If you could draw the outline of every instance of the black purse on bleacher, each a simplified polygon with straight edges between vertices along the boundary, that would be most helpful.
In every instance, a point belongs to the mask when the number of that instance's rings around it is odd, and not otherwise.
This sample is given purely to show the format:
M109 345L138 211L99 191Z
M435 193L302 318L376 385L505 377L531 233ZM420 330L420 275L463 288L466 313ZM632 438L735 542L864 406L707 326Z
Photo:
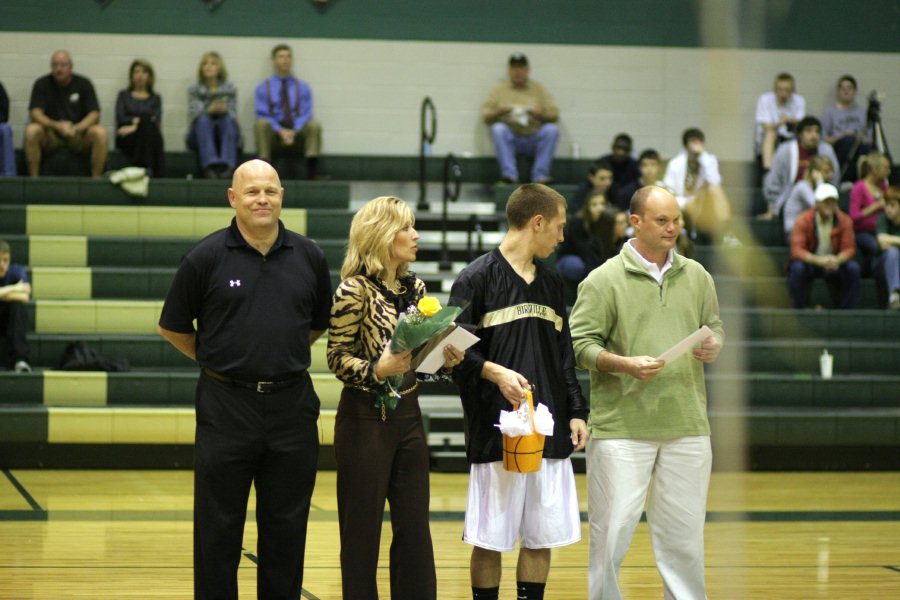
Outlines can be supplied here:
M130 370L130 363L124 358L112 359L105 357L92 347L88 346L86 342L79 340L69 343L64 350L58 366L60 370L79 371L98 371L121 372Z

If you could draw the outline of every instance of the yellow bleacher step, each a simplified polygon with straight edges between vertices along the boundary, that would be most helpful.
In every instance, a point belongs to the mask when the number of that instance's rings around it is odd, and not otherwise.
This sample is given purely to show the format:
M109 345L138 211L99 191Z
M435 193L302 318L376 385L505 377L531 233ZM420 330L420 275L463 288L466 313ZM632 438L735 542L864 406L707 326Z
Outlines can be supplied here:
M154 334L158 332L158 320L164 301L114 300L42 300L35 302L35 329L37 333L99 333L122 334Z
M53 407L48 409L48 443L97 444L193 444L195 432L195 412L193 408L153 408L109 407L97 408ZM333 445L336 410L321 410L318 421L319 441L321 445Z
M92 294L92 270L87 267L62 267L36 266L32 265L32 295L36 300L53 299L90 299Z
M43 402L45 406L76 406L80 407L103 406L107 405L107 373L91 371L63 371L45 370L43 374Z
M201 237L227 226L235 213L232 208L145 206L45 205L28 205L26 209L26 233L30 235L61 236ZM307 218L306 209L284 208L280 216L287 228L305 235L307 228Z
M60 267L83 267L87 265L88 248L88 240L86 236L74 235L59 236L55 235L35 235L29 237L29 265L34 268L47 266Z
M108 405L108 374L103 371L66 371L49 369L42 372L43 387L42 392L42 401L45 406L52 407L99 407ZM311 371L310 376L322 409L337 409L343 385L332 373L325 371L316 372ZM159 398L177 404L193 400L192 396L188 398ZM196 372L190 374L192 378L197 376Z

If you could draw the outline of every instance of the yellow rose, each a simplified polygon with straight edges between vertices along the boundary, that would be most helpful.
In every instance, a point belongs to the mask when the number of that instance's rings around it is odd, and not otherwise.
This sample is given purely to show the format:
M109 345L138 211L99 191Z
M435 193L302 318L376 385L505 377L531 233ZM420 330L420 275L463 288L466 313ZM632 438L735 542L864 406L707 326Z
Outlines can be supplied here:
M424 296L418 301L417 308L422 315L426 317L430 317L438 313L442 308L439 300L436 297Z

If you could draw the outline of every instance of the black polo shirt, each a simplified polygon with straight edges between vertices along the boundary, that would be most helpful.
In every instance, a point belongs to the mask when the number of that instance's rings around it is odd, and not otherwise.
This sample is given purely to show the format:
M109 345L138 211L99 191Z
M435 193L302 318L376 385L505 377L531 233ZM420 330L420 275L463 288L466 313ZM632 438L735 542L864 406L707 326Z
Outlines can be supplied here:
M91 112L100 110L93 85L87 78L73 74L68 86L61 88L51 74L49 74L36 80L32 89L29 105L29 111L34 108L39 108L43 110L47 117L53 120L67 120L77 124Z
M329 271L323 251L310 239L285 229L280 220L277 240L266 256L245 242L233 218L230 228L219 230L201 241L184 256L165 300L159 323L162 328L181 333L194 332L193 320L197 319L197 360L199 365L235 378L253 381L281 379L310 367L309 334L311 330L327 330L332 298Z

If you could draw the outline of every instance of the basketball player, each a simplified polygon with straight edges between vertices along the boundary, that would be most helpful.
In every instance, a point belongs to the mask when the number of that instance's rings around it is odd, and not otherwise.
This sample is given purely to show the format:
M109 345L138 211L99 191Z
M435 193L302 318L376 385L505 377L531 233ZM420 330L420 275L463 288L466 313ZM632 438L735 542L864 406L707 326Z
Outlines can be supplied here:
M526 184L513 191L506 206L509 229L500 246L469 264L459 275L451 290L451 297L470 302L457 321L474 325L481 342L470 348L461 364L454 369L454 378L460 386L465 417L467 458L470 464L470 480L463 539L474 546L470 566L473 599L497 599L501 574L501 552L513 551L517 537L520 543L517 570L518 599L542 599L550 565L550 549L580 541L580 517L570 453L583 448L587 438L586 421L588 409L574 371L574 356L567 321L561 276L534 258L546 259L563 239L566 217L566 201L560 194L541 184ZM501 411L522 400L527 385L534 385L534 402L546 405L555 420L554 434L546 438L541 469L533 473L505 472L502 463L502 436L496 426Z

